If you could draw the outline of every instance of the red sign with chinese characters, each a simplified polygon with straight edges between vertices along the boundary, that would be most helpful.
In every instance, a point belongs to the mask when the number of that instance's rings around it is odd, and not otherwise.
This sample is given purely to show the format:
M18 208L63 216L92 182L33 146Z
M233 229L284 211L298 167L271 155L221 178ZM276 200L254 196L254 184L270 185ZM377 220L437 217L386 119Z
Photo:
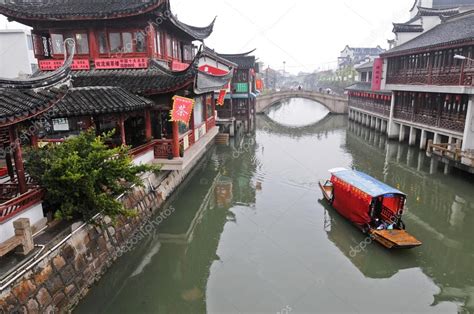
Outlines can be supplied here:
M225 97L227 93L227 90L226 89L222 89L219 93L218 99L216 105L222 106L224 105Z
M199 70L202 72L208 73L212 75L221 76L225 75L229 73L229 71L208 65L203 65L199 67Z
M56 70L61 67L64 63L64 60L40 60L39 63L39 67L41 71L52 71ZM89 70L90 68L90 64L88 60L82 59L76 59L72 61L71 69L74 70Z
M171 112L171 121L178 122L182 122L188 125L189 123L195 101L192 99L179 96L174 96L173 99L173 108Z
M108 59L102 58L104 59L95 59L95 68L98 69L133 69L148 68L148 58L106 58Z
M373 69L372 88L373 91L377 91L381 90L381 86L383 67L383 59L381 58L376 58L374 61Z

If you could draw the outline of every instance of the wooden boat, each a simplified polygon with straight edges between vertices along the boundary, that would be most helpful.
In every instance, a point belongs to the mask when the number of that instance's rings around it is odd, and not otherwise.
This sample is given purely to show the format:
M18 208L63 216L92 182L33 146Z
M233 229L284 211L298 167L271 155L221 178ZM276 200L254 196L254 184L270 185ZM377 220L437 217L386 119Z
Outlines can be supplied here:
M358 171L348 170L343 168L331 169L331 179L324 183L320 182L319 184L325 199L343 216L350 221L362 231L370 236L373 240L390 249L395 248L405 249L414 248L423 244L405 230L405 225L402 220L402 217L406 200L406 195L400 191L383 183L364 173Z

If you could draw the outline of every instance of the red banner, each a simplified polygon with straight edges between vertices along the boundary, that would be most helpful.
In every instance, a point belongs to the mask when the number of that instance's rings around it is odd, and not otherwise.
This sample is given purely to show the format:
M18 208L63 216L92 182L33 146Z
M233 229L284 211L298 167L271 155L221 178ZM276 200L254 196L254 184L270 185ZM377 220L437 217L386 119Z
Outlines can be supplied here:
M148 68L148 58L104 58L102 59L95 59L95 69L121 69L128 68L126 69Z
M226 89L222 89L219 93L218 99L216 105L222 106L224 105L225 97L227 93L227 90Z
M376 58L374 61L373 69L372 88L373 91L379 91L381 90L381 86L383 67L383 59L381 58Z
M40 60L39 63L39 67L41 71L52 71L56 70L62 66L64 62L64 60ZM72 61L71 69L74 70L89 70L90 68L90 64L88 60L86 59L76 59Z
M187 126L189 123L195 101L192 99L179 96L174 96L173 99L173 108L171 112L171 120L169 121L181 122L185 123Z
M259 79L257 79L256 82L256 89L260 91L263 91L263 80Z

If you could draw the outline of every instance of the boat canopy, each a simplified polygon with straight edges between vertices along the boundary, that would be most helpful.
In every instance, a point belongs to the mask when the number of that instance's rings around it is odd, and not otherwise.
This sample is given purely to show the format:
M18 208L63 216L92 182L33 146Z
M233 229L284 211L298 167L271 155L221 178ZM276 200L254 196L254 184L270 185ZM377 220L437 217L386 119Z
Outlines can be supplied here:
M401 195L405 196L404 193L379 181L372 177L364 173L358 171L341 168L337 168L329 171L332 175L341 180L357 188L370 196L374 198L381 196L396 195Z

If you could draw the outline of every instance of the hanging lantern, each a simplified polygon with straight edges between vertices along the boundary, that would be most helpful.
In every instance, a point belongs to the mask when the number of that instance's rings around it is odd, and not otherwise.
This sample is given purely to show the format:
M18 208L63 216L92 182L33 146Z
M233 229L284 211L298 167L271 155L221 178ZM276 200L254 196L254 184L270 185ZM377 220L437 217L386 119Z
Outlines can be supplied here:
M459 102L461 101L461 96L459 95L456 96L456 101Z

